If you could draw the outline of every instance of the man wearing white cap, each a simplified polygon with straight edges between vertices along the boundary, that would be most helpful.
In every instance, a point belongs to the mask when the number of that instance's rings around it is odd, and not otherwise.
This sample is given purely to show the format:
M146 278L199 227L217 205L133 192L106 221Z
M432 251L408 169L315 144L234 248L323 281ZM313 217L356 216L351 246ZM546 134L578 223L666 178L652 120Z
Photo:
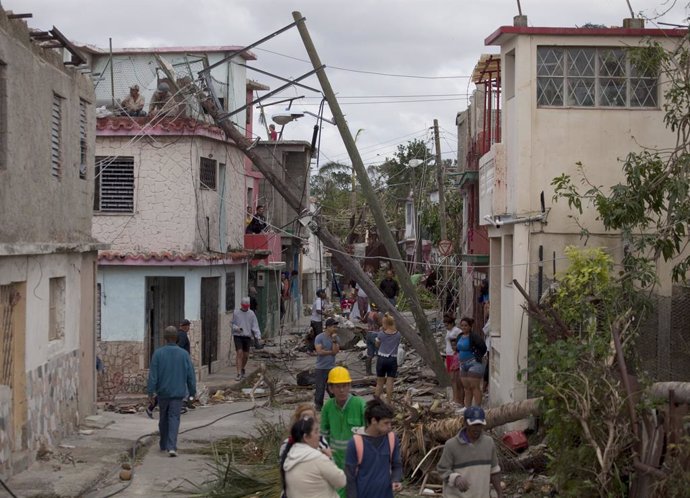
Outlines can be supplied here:
M237 372L236 381L242 380L246 376L245 369L249 355L250 346L253 338L260 342L261 338L261 333L259 327L258 320L254 312L250 308L250 297L243 297L241 300L241 305L240 309L234 312L231 324L232 334L236 351L236 366Z
M446 441L437 469L443 481L443 497L485 498L490 496L490 484L494 487L498 498L502 498L502 490L500 484L500 468L495 444L492 438L483 433L483 429L486 424L485 414L483 408L476 406L470 406L464 412L464 426L456 436Z
M147 112L143 111L145 103L143 96L139 92L139 86L135 84L130 87L130 94L121 101L122 112L127 115L132 116L145 116Z

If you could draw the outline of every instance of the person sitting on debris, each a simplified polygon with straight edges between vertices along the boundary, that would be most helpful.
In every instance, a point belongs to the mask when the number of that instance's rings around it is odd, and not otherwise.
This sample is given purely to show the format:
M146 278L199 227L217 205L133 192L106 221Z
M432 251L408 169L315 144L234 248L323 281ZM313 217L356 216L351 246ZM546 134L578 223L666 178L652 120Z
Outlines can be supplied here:
M337 366L330 371L328 377L328 386L334 397L326 401L321 412L321 430L332 448L334 460L338 467L344 469L346 448L355 428L364 427L365 423L364 415L365 407L364 398L350 394L352 382L349 372L345 367ZM338 490L341 497L345 498L345 490Z
M317 412L313 404L309 403L301 403L296 408L292 416L288 427L292 427L299 419L312 418L318 421ZM319 449L330 458L332 458L332 451L326 439L321 434L319 445ZM284 440L279 451L279 458L282 459L289 442L295 443L290 436Z
M474 405L480 406L482 398L481 384L484 374L484 365L482 362L487 350L486 344L481 335L473 331L474 320L464 316L460 321L461 334L457 337L457 346L459 365L459 375L464 391L464 406Z
M391 315L387 314L382 319L383 330L377 333L376 340L376 347L378 348L376 370L377 382L374 395L377 398L381 396L385 382L386 388L386 394L388 402L392 402L394 380L397 376L397 371L398 365L397 360L398 350L401 340L401 334L396 328L395 320Z
M486 424L485 414L483 408L476 406L470 406L465 410L463 427L457 435L445 442L442 454L437 466L437 470L443 482L443 497L481 498L490 497L490 484L494 487L498 498L502 498L503 492L500 483L500 469L497 452L494 441L491 437L483 433L483 428Z
M451 315L444 315L443 322L446 328L445 345L445 361L446 369L450 376L454 402L464 407L464 389L460 380L459 373L459 369L458 354L456 350L458 336L461 334L461 330L455 326L455 318Z
M236 381L240 381L246 377L245 367L248 361L250 346L254 337L259 342L261 339L261 334L257 318L255 314L250 308L250 297L243 297L241 300L241 306L240 310L235 310L231 324L233 340L236 350L236 366L237 372Z
M175 111L177 106L172 97L168 83L164 82L161 82L152 96L149 108L149 115L153 116L160 115L164 116L167 115L171 115Z
M159 427L161 451L168 451L170 457L177 457L177 439L180 421L180 416L183 400L187 393L193 397L196 393L196 379L190 356L186 351L176 345L177 337L177 327L169 326L164 329L164 337L166 344L155 351L151 360L147 385L147 390L150 402L154 401L154 396L157 395L160 408Z
M315 418L300 418L291 426L290 437L280 463L280 469L283 486L283 493L286 498L334 498L338 497L337 489L346 485L346 479L343 470L337 467L328 455L319 449L320 437L319 426Z
M333 318L328 318L325 324L326 330L315 337L315 342L316 361L315 372L315 388L314 403L318 412L322 409L324 400L327 379L330 371L335 365L335 358L340 349L338 338L337 328L338 322Z
M120 102L122 108L121 112L125 115L136 117L141 116L146 116L146 112L143 109L145 102L143 96L139 92L139 86L135 84L130 87L129 95Z
M366 403L365 413L366 429L358 431L348 443L346 453L346 464L345 471L347 479L347 498L363 498L367 497L386 498L393 498L395 492L401 491L402 466L399 441L392 429L392 421L395 414L391 408L379 399L373 399Z

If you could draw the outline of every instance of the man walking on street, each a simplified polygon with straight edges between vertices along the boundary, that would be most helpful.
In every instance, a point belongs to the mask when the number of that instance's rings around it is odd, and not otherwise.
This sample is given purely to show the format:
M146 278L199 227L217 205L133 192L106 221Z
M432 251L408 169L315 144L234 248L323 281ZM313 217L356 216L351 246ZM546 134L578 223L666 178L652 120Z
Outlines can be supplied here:
M457 435L445 443L441 457L437 465L437 469L443 481L443 497L448 498L458 497L465 498L485 498L490 496L490 485L493 485L498 497L502 498L502 490L500 484L500 469L495 444L492 438L483 433L483 428L486 423L484 410L477 406L470 406L464 412L464 426Z
M392 429L393 410L381 400L376 398L367 402L365 412L366 429L355 434L348 444L346 454L347 498L364 498L368 497L385 498L393 498L393 493L401 490L402 467L399 443Z
M169 456L177 457L177 442L182 404L186 392L195 397L196 391L196 381L190 355L176 344L178 332L174 326L167 326L164 331L165 345L155 351L151 361L147 386L147 390L150 402L154 400L154 395L158 395L158 400L160 412L159 425L161 451L168 451Z
M315 392L314 403L317 411L321 410L323 406L326 384L328 375L331 369L335 367L335 357L340 349L338 341L337 328L337 321L332 318L328 318L325 324L325 331L318 335L315 339L316 362L315 373Z
M381 291L391 304L395 307L396 303L397 296L399 292L399 286L396 280L394 280L392 270L387 270L385 279L381 281L379 287Z
M345 463L345 454L348 443L352 437L354 429L362 428L365 424L364 412L365 408L365 402L363 398L350 394L352 380L347 369L343 367L337 366L330 370L328 377L328 386L334 397L326 401L321 412L321 432L327 440L332 449L334 462L340 469L344 469ZM346 498L345 487L338 491L341 498Z
M245 369L249 356L250 346L254 337L259 341L261 340L261 334L257 318L255 314L250 308L250 297L243 297L241 300L241 308L233 313L231 325L233 339L236 351L236 366L237 372L236 381L242 380L246 375Z

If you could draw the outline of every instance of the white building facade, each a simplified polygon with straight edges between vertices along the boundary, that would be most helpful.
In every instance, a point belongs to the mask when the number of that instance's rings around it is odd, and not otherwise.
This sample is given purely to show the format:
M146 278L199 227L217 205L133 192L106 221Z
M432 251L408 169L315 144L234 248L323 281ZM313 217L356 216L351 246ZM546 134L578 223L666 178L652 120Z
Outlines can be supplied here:
M675 145L675 136L664 126L663 95L666 83L654 75L636 71L628 48L646 45L651 39L670 49L687 34L686 30L603 28L541 28L509 26L500 28L486 40L486 44L500 46L502 100L501 104L502 138L479 161L479 222L487 226L490 239L491 357L490 402L495 405L524 399L527 394L526 385L518 375L527 368L528 320L523 307L526 303L513 284L514 279L535 298L553 281L554 275L566 269L564 250L567 245L583 246L580 231L566 202L554 203L551 181L565 172L579 182L579 162L592 185L612 186L623 179L621 161L628 153L646 147L658 149ZM591 208L579 220L591 230L588 247L604 247L619 262L624 251L620 234L605 231ZM663 348L670 348L670 314L660 313L654 352L663 356ZM669 277L661 275L660 306L668 306L672 288Z

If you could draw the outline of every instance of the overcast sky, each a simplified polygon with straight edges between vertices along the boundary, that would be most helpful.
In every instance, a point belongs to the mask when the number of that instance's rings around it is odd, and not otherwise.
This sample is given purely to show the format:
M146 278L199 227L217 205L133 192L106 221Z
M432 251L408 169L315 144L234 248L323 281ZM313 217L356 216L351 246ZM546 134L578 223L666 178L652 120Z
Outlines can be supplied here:
M114 47L190 46L199 45L248 45L292 22L292 10L298 10L307 18L307 26L346 116L353 134L363 128L357 143L365 163L376 163L391 155L397 144L414 138L429 139L429 147L434 150L429 129L437 117L441 127L441 147L444 158L457 158L455 115L467 106L467 93L474 89L468 78L481 53L498 52L498 47L484 47L484 39L501 25L510 25L517 10L517 0L272 0L149 0L143 1L121 0L1 0L4 9L33 13L34 17L28 20L30 27L48 29L54 25L73 41L108 47L108 38L112 37ZM521 0L523 13L529 17L529 26L575 26L591 23L617 26L630 14L625 0ZM251 63L255 67L287 77L296 77L312 69L297 31L293 28L254 50L258 60ZM634 11L663 22L684 23L687 0L630 0ZM324 123L321 163L331 160L349 162L336 128ZM315 119L306 116L298 122L286 126L284 138L310 140ZM295 103L293 107L318 112L318 96L300 89L287 89L282 95L288 97L303 95L310 97ZM251 71L248 76L276 88L282 83ZM313 75L302 83L320 87ZM418 78L365 73L357 71L414 76ZM255 124L255 130L265 136L262 128Z

